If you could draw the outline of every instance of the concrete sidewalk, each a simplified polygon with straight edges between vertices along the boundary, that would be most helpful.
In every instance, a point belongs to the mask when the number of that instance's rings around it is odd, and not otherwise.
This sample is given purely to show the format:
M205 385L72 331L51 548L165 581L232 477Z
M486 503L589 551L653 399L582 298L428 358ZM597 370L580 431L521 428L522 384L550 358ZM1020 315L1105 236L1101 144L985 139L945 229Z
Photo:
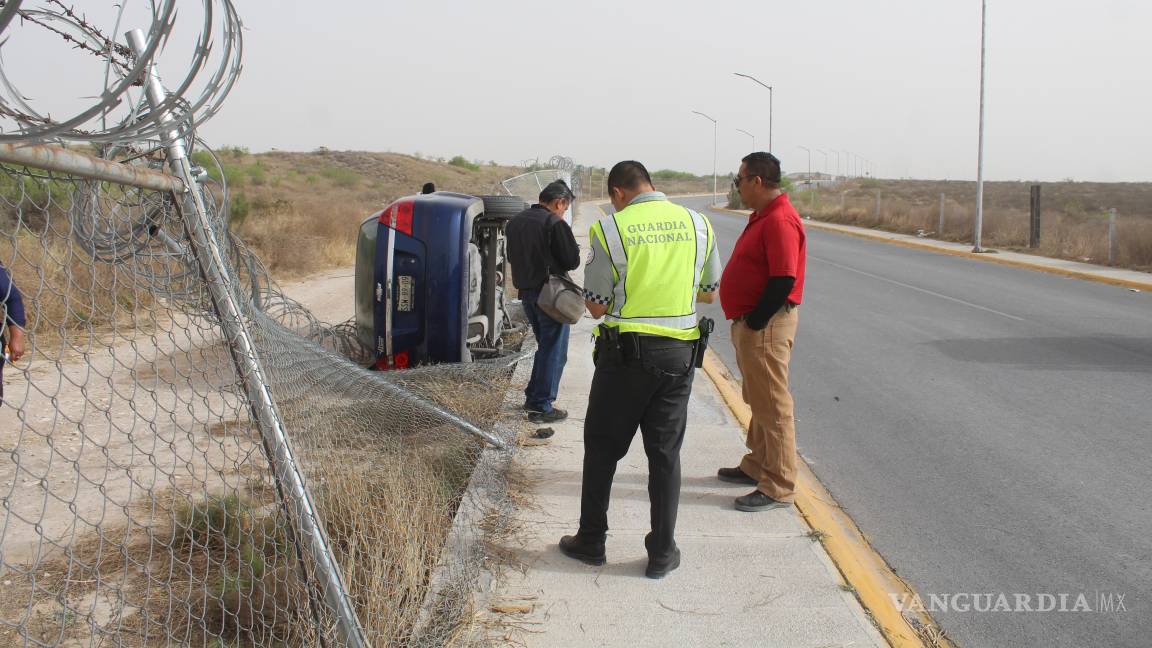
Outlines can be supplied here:
M496 583L492 598L530 602L532 611L507 619L507 627L524 629L510 637L518 645L555 647L578 646L777 646L782 647L887 646L854 596L844 588L839 573L794 508L758 513L735 512L732 500L751 488L721 483L714 477L717 467L735 465L744 452L740 426L705 373L698 370L689 409L689 424L682 453L683 477L677 534L683 565L661 581L643 577L647 558L642 539L649 529L646 458L638 434L627 457L620 462L614 485L605 567L591 567L563 556L555 546L561 536L577 531L583 454L582 427L592 375L591 331L596 322L586 318L572 330L568 360L557 405L570 411L570 419L553 427L557 432L548 445L525 447L515 456L516 469L527 477L530 501L516 512L522 531L506 542L505 549L528 568L522 573L510 570ZM602 214L594 204L584 204L573 229L584 248L589 224Z

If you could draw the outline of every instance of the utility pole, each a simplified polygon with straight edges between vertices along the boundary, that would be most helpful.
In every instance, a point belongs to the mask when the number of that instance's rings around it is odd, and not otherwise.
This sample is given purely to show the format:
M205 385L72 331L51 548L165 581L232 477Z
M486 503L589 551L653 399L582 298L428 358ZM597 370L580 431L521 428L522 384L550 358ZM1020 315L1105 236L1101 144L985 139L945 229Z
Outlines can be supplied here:
M755 135L747 131L736 128L737 131L749 136L752 141L752 150L754 151L756 150L755 139Z
M768 85L750 75L737 72L735 72L735 76L743 77L751 80L769 90L769 144L768 151L770 154L773 150L773 86Z
M985 83L986 61L986 0L981 0L981 33L979 119L978 136L978 160L976 206L973 239L974 243L973 252L983 252L981 245L983 206L983 176L985 113Z
M716 204L718 199L717 172L717 148L718 126L717 120L699 111L692 111L693 113L701 116L711 121L714 126L713 169L713 200L712 204Z

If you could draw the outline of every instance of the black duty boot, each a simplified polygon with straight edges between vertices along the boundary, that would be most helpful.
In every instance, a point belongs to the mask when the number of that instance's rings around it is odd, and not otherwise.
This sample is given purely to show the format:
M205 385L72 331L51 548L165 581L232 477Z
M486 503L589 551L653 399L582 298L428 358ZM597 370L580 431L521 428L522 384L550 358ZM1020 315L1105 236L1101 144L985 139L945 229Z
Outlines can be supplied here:
M661 558L655 558L652 556L651 543L652 534L650 531L645 538L645 546L649 554L649 560L645 574L648 578L657 579L661 579L669 573L679 567L680 563L681 555L679 548L674 546L671 553L667 557Z
M562 537L559 543L559 548L562 553L567 556L593 566L599 566L605 564L606 560L605 553L605 545L603 541L595 542L584 539L577 535L567 535Z

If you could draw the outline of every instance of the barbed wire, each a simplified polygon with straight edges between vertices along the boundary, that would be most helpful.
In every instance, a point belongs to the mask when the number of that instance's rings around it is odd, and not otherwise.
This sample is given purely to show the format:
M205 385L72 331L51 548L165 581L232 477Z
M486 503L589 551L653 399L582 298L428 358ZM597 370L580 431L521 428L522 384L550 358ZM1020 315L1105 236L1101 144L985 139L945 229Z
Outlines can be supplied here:
M188 137L200 125L216 114L241 72L243 52L242 24L231 0L202 0L202 20L185 74L167 77L180 79L160 106L150 106L142 96L132 97L132 89L140 85L158 56L167 49L176 23L176 0L147 3L147 25L123 25L129 2L118 4L112 34L122 27L139 26L145 34L145 45L138 54L59 0L44 0L33 8L26 2L7 0L0 4L0 44L17 28L23 30L40 29L36 50L50 54L53 37L75 50L100 57L105 63L104 85L95 102L71 116L60 118L62 110L33 104L0 65L0 142L42 143L71 141L88 143L121 144L158 137L161 129L172 129L172 123L162 127L156 116L169 113L177 114L176 129L181 137Z

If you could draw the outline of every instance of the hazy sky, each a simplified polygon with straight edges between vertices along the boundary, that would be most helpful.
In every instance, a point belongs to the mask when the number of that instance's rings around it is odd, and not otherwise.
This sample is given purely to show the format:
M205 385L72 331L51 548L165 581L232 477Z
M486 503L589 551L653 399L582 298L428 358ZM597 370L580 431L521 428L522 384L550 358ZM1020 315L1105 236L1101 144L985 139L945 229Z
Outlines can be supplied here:
M712 123L690 112L697 109L719 119L719 170L733 170L752 143L738 128L756 133L758 149L768 148L768 91L732 72L749 73L775 87L774 148L788 172L805 170L808 156L798 145L828 151L828 168L836 166L832 150L849 151L872 161L879 176L974 179L976 170L980 28L980 1L884 0L872 1L681 3L646 1L533 2L515 1L328 2L243 0L237 4L246 25L244 73L222 112L201 131L213 143L243 145L255 150L363 149L512 162L562 153L584 164L608 165L623 158L638 158L650 167L712 172ZM986 177L996 179L1152 180L1152 5L1135 1L989 0ZM825 169L825 157L813 151L813 169Z

